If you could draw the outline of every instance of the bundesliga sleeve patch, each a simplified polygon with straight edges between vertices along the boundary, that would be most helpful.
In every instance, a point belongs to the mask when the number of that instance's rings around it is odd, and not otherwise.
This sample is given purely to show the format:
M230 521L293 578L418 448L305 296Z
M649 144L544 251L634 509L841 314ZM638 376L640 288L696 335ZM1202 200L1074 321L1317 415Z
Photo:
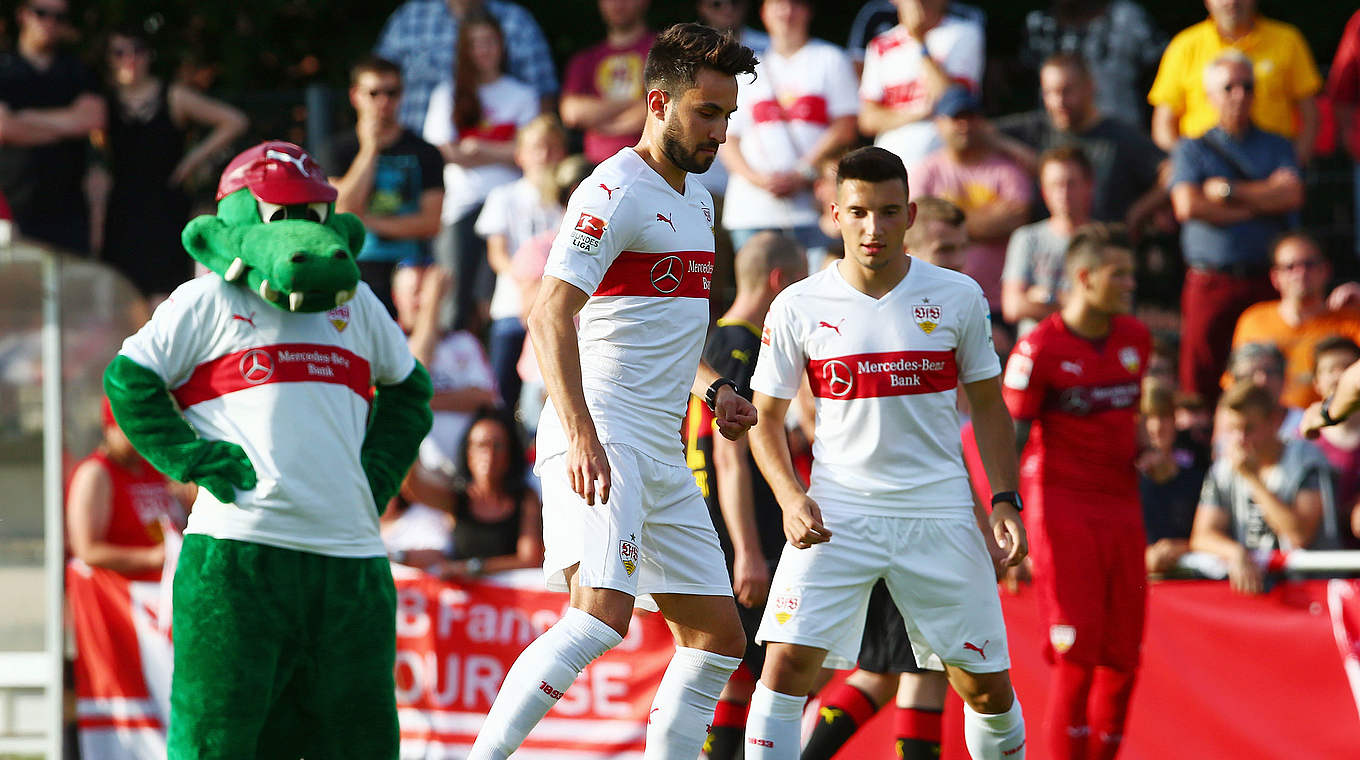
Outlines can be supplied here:
M587 212L583 212L576 223L572 235L572 244L579 249L587 253L593 253L599 248L601 240L607 226L607 222Z
M1003 380L1004 385L1015 390L1024 390L1028 388L1034 364L1031 358L1019 353L1013 353L1008 361L1006 370Z

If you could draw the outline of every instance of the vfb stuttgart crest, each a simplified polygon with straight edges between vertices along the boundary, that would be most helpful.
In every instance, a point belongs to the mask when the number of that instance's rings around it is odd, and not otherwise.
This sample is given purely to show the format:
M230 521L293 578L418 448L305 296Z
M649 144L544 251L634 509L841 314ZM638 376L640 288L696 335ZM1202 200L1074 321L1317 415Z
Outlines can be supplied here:
M1075 642L1076 634L1076 630L1074 626L1057 624L1050 627L1050 642L1054 651L1060 654L1065 653L1071 649Z
M619 550L622 563L626 572L629 577L633 575L637 568L639 557L639 551L637 545L630 541L624 540L620 540L620 546Z
M343 305L329 311L326 316L328 320L338 332L343 332L347 326L350 320L350 310L348 305Z
M925 334L931 334L941 321L942 315L942 309L939 305L924 303L922 304L917 304L913 306L913 316L916 323Z
M1141 362L1138 352L1133 346L1125 346L1119 350L1118 357L1121 364L1128 372L1136 374L1139 371Z
M800 605L801 598L800 595L793 593L779 594L774 598L773 603L775 610L775 617L779 624L783 624L795 614Z

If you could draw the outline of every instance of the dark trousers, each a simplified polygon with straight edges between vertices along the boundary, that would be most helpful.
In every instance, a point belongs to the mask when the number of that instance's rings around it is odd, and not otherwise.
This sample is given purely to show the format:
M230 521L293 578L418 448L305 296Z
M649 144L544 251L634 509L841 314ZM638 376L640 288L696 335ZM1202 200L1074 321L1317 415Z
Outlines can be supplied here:
M1279 298L1265 273L1253 276L1240 276L1191 268L1186 271L1181 303L1182 323L1180 343L1179 378L1182 390L1199 394L1211 405L1215 404L1221 392L1220 380L1230 354L1232 337L1238 318L1247 307L1259 302Z

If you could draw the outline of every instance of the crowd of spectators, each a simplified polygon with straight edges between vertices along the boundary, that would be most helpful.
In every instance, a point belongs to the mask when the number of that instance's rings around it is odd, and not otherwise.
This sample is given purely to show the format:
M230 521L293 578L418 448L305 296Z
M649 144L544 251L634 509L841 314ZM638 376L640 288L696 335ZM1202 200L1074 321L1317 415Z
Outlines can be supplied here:
M806 0L696 0L695 18L738 36L762 58L755 79L740 82L739 106L713 169L701 178L719 203L715 231L728 252L765 229L782 231L803 246L813 271L839 249L829 210L830 165L848 148L871 142L899 154L910 171L912 195L946 199L965 212L962 268L983 286L1000 354L1064 301L1063 258L1076 229L1090 221L1122 221L1140 247L1140 312L1159 334L1144 395L1143 490L1153 571L1167 571L1181 552L1198 549L1224 556L1238 588L1256 588L1244 565L1255 549L1360 546L1360 512L1354 509L1360 473L1360 433L1341 425L1316 443L1295 441L1290 428L1300 409L1319 398L1360 339L1360 284L1335 282L1333 272L1353 272L1299 225L1319 131L1329 113L1346 154L1360 155L1360 12L1350 18L1325 80L1298 29L1260 14L1255 0L1205 0L1206 19L1178 32L1166 29L1134 0L1058 0L1027 15L1018 35L1023 84L1039 94L1030 111L986 114L988 16L978 7L941 0L868 0L859 7L847 40L817 40L813 13L826 7ZM509 522L495 555L529 563L540 549L523 542L537 507L511 482L492 488L469 451L478 419L529 445L543 395L522 323L567 195L597 162L635 143L643 125L642 68L655 31L647 25L649 0L598 0L599 39L558 66L530 4L508 0L405 0L374 37L371 56L353 62L348 95L355 125L310 148L340 191L336 209L360 215L370 233L358 258L364 279L388 306L435 379L438 420L391 520L390 534L427 538L433 525L448 536L399 551L435 550L429 566L470 559L459 526ZM108 69L101 78L64 49L74 38L68 0L24 0L16 14L17 43L0 55L0 184L22 236L107 260L154 299L191 274L176 237L190 211L181 187L193 173L211 174L248 124L239 109L151 73L152 43L137 28L113 32L102 41ZM715 315L733 294L718 274ZM104 168L102 183L86 175L92 154Z

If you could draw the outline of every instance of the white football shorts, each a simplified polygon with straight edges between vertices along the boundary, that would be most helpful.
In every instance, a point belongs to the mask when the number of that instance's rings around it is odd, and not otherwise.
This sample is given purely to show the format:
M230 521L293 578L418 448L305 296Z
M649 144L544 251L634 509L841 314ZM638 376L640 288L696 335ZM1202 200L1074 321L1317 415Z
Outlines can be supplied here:
M731 582L710 514L689 468L682 463L668 464L652 458L627 445L605 443L604 448L611 467L611 490L609 503L590 506L572 490L566 472L566 454L556 455L539 463L538 471L542 480L545 553L544 570L549 590L568 591L564 571L579 562L578 583L586 587L615 589L636 596L636 606L654 612L657 608L652 593L732 596Z
M800 550L786 543L772 582L771 591L756 639L757 643L784 642L825 649L828 653L824 666L839 669L853 668L857 659L871 590L878 578L884 578L906 624L917 663L926 668L935 654L945 663L973 673L996 672L1010 668L1005 628L991 560L970 510L955 517L886 517L839 511L824 499L818 501L826 525L833 533L830 541Z

